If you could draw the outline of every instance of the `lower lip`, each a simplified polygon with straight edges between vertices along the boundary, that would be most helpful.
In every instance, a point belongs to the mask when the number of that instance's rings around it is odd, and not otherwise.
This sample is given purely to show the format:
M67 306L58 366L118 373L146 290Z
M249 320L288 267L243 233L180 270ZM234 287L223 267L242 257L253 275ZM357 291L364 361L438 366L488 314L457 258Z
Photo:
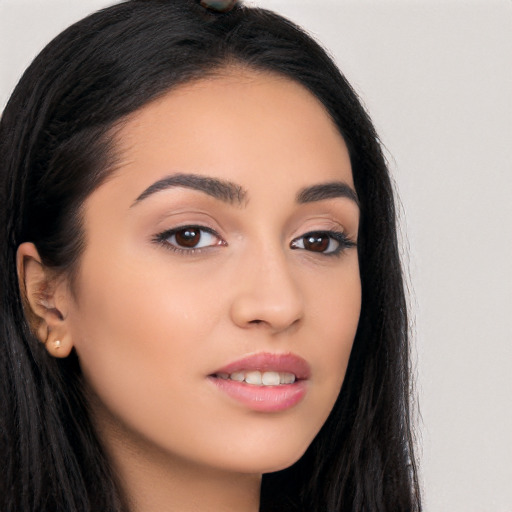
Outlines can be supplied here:
M291 384L272 386L259 386L231 380L211 377L212 382L223 392L246 407L255 411L264 412L278 412L283 411L292 407L299 403L304 397L306 393L306 385L305 381L301 380Z

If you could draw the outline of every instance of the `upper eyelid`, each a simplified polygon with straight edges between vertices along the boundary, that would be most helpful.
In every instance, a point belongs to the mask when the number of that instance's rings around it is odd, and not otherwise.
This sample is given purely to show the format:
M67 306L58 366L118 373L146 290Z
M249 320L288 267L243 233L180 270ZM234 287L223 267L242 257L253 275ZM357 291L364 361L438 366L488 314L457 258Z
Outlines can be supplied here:
M176 227L165 230L161 233L175 233L188 228L193 228L208 232L212 234L217 234L220 238L220 236L216 230L208 226L203 225L199 224L187 223L189 224L184 224Z
M206 225L197 223L183 223L178 226L160 231L155 237L161 238L165 236L170 236L178 232L188 228L193 228L201 230L209 233L216 236L220 239L226 239L222 234L220 234L218 230Z
M206 225L197 223L183 223L178 226L161 231L155 236L160 237L165 235L169 236L187 228L194 228L205 231L218 237L224 239L225 237L220 234L218 230ZM291 241L302 238L308 235L313 234L323 233L328 235L333 234L342 235L348 238L350 238L346 230L340 226L340 228L328 229L324 228L316 229L308 229L293 237Z
M340 227L341 228L327 229L310 229L294 237L293 240L295 240L314 234L324 234L332 236L336 235L344 237L348 240L352 240L351 236L349 235L348 231Z
M346 233L352 230L355 226L353 219L340 215L335 212L325 212L319 215L310 214L305 217L307 218L299 218L294 221L293 231L298 236L304 233L313 232L342 232Z
M157 241L163 242L167 239L175 235L181 231L188 229L196 229L207 233L215 237L220 241L223 242L221 245L227 245L225 238L221 235L214 229L206 226L195 224L184 224L184 225L173 228L168 229L161 232L154 237Z

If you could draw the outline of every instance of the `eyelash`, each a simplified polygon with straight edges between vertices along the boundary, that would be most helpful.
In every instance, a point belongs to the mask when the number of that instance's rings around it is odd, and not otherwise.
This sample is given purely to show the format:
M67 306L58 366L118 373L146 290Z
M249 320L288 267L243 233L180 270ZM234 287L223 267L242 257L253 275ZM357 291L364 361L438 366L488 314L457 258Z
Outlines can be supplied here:
M226 246L227 244L213 229L197 225L185 225L165 231L157 235L153 240L168 249L179 254L191 255L203 252L203 250L218 246ZM181 232L183 233L187 231L194 231L199 233L199 242L203 236L204 232L218 239L218 243L209 245L204 247L191 247L187 249L174 244L169 241L169 239Z
M154 236L154 242L161 244L166 248L176 253L190 255L201 253L206 249L219 246L226 246L227 244L213 229L197 225L185 225L165 231ZM323 230L308 232L292 240L289 247L293 250L302 250L318 254L329 257L338 256L348 249L358 245L344 233L340 231ZM196 232L200 235L196 245L206 233L218 239L217 243L208 245L203 247L195 247L185 248L179 246L175 243L168 240L180 233L186 233L187 231ZM306 249L304 242L309 239L309 243L323 243L319 240L328 238L328 248L334 242L337 246L327 252L323 251L315 251ZM302 241L302 247L298 246Z
M346 250L356 246L356 243L352 240L343 232L339 231L328 230L326 231L321 230L315 231L308 232L293 240L290 245L291 249L298 250L305 250L309 252L320 254L327 257L339 256ZM319 238L329 238L328 245L329 247L333 241L338 246L328 252L322 251L309 251L304 247L297 247L297 242L300 241L304 242L309 239L313 243L318 243Z

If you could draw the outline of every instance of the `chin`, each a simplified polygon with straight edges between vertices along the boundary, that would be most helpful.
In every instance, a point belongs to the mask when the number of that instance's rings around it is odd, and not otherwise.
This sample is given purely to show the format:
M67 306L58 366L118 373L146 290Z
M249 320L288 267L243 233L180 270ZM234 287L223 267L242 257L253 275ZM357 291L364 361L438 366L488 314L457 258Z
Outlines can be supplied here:
M310 443L293 446L287 443L268 442L266 446L262 449L253 449L250 453L238 454L237 460L227 461L226 468L235 472L257 474L271 473L283 470L295 464L303 455L307 449Z

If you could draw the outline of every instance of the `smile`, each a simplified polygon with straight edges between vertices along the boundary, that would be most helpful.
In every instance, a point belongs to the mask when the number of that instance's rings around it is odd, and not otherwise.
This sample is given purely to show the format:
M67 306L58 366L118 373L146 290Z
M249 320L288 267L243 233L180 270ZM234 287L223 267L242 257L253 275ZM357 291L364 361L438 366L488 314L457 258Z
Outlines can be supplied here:
M308 389L308 380L310 376L310 368L308 363L300 357L293 354L277 354L262 353L251 355L231 363L210 375L210 380L223 394L227 396L240 406L256 411L272 413L286 410L296 405L306 396Z
M287 372L267 371L263 372L257 370L245 372L243 371L234 372L230 374L226 373L220 373L215 375L215 377L225 380L230 380L238 382L246 382L247 384L259 386L274 386L292 384L296 381L296 376L292 373Z

